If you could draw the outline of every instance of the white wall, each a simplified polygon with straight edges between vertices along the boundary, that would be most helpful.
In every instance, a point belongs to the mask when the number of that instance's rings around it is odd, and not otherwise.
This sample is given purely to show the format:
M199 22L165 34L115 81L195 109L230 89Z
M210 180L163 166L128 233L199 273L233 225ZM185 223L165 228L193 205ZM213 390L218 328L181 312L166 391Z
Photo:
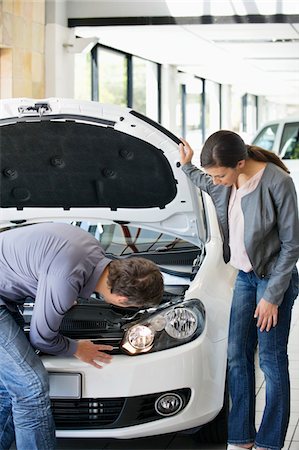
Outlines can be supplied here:
M131 1L117 0L111 0L107 1L103 0L95 0L91 1L87 0L67 0L67 13L69 18L79 18L102 17L121 17L154 16L169 16L170 12L166 1L162 0L155 0L151 1L147 0L135 0Z
M74 55L68 51L72 48L67 46L75 40L74 30L67 28L67 23L66 0L46 0L46 7L45 43L45 66L46 82L45 93L46 97L65 97L70 98L74 96Z
M74 39L73 31L63 26L49 22L46 26L45 41L45 45L46 65L45 69L46 77L46 85L45 92L46 97L61 97L70 98L74 97L74 54L69 53L70 47L68 47Z

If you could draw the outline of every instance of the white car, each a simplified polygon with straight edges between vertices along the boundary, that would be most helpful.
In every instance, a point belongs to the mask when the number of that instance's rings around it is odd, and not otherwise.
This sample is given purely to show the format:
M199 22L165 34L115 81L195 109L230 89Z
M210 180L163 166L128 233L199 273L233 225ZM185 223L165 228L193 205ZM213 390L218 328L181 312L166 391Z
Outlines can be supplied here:
M273 121L266 123L259 129L252 142L252 144L274 152L281 157L288 168L296 186L296 190L299 196L299 117L296 116Z
M2 229L45 221L60 221L83 227L97 237L110 257L119 258L142 256L156 262L164 275L165 293L162 304L157 309L141 310L121 310L97 298L81 299L66 315L60 327L64 335L80 339L85 338L114 346L113 362L100 370L73 357L40 355L50 375L50 392L58 437L99 438L135 438L197 428L200 436L208 441L220 442L226 440L226 420L229 396L225 395L229 314L235 270L223 262L221 238L212 201L190 182L180 168L178 145L180 140L156 123L130 109L90 102L50 98L45 100L23 99L1 100L1 196L0 223ZM34 299L27 299L25 313L28 330Z

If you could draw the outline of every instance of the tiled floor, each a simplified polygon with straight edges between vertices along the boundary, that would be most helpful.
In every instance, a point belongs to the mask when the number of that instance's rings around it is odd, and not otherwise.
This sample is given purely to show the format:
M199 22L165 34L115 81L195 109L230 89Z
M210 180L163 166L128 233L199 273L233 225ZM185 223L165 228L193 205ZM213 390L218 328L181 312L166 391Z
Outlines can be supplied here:
M151 450L162 450L166 449L187 450L225 450L226 445L208 445L197 441L194 437L177 433L148 438L125 440L92 439L88 440L70 439L59 439L58 444L58 449L86 450L91 449L97 450L106 449L111 450L115 449L132 450L138 449ZM289 349L291 384L291 416L285 444L284 450L299 450L299 298L296 300L293 311L292 323L289 342ZM261 371L257 370L257 424L261 417L264 399L265 390L263 377Z

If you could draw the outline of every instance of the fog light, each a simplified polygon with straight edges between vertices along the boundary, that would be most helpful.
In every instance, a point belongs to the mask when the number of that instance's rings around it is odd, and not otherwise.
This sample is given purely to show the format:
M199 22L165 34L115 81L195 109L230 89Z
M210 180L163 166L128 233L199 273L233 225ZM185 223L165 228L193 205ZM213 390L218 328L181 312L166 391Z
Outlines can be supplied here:
M178 394L172 393L166 393L168 394L164 394L157 399L155 403L155 409L157 413L163 416L169 416L173 415L177 413L182 409L183 405L183 399Z

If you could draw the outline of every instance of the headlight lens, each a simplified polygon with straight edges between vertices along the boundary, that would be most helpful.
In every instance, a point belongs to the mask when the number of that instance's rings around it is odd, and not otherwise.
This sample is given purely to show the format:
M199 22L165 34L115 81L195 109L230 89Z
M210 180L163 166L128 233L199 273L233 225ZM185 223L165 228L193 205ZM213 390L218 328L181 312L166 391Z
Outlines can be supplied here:
M152 346L154 339L154 335L155 337L154 331L149 327L142 325L136 325L129 329L128 334L128 340L131 346L138 351L148 351Z
M193 340L201 334L204 328L205 322L205 312L204 307L201 301L196 299L186 300L175 305L167 306L157 312L152 314L146 319L132 325L127 328L121 345L121 348L131 355L134 355L151 351L159 351L181 345Z
M180 307L170 310L166 315L166 322L165 331L172 337L176 339L184 339L192 336L195 332L197 328L198 321L195 313L191 309Z

